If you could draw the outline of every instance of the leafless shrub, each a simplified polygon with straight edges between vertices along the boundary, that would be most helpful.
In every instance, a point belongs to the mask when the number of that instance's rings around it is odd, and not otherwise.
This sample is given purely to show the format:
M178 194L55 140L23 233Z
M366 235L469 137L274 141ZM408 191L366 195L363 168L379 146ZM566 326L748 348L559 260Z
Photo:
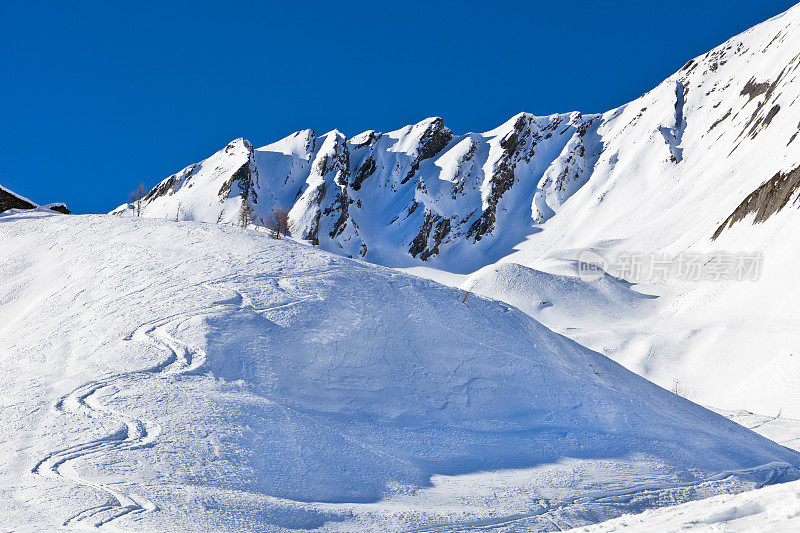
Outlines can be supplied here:
M134 213L137 217L141 216L141 212L143 200L147 194L147 191L144 185L140 183L136 189L129 194L129 202L133 209Z

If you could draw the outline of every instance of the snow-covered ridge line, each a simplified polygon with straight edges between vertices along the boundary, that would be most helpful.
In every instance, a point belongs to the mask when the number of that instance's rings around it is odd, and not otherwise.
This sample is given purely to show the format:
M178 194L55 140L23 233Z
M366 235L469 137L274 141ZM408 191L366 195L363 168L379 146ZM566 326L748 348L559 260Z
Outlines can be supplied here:
M603 147L596 133L601 117L577 113L541 117L520 113L499 127L482 134L455 135L437 116L386 134L368 130L351 138L335 130L319 136L311 130L299 131L275 143L256 149L245 138L234 140L220 152L165 179L144 196L141 210L142 216L235 223L245 198L254 205L257 222L276 206L290 210L295 235L331 251L380 263L412 263L445 257L475 263L492 247L506 251L532 231L531 225L545 222L586 179ZM112 213L131 214L134 208L125 204Z
M350 138L335 130L323 135L305 129L260 149L239 138L216 154L167 178L146 195L141 215L151 217L235 223L244 198L254 204L257 221L277 206L290 210L296 236L335 252L393 266L427 265L466 274L499 260L538 233L561 233L553 219L566 204L576 204L585 215L608 206L606 193L620 184L636 193L623 204L614 206L618 218L641 218L640 203L654 205L650 212L666 212L685 195L682 182L697 181L697 190L714 189L717 200L693 229L694 237L709 241L721 224L747 196L777 173L787 173L800 166L800 159L790 156L800 127L793 107L800 96L797 80L800 66L799 8L755 27L692 60L657 87L634 102L600 115L558 114L542 118L521 112L490 132L455 134L436 116L385 134L370 130ZM617 230L605 223L589 230L606 239ZM664 188L667 182L674 184L653 198L648 198L656 188ZM131 206L123 205L113 213L132 213ZM586 236L585 229L575 228L576 235ZM766 162L753 169L753 160Z

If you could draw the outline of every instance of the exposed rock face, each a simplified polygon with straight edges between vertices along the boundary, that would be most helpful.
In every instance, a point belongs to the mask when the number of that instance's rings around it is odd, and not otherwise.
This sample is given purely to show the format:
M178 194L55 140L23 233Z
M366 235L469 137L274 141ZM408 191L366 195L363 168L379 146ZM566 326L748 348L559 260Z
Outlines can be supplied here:
M4 189L0 188L0 213L12 209L32 209L36 207L35 205Z
M356 249L360 250L362 243L359 238L358 225L349 216L350 205L354 202L350 197L350 153L346 137L338 132L332 132L324 140L311 166L311 171L306 181L306 188L290 212L290 217L295 233L316 245L320 245L322 241L330 246L336 246L350 255ZM328 235L320 235L321 230Z
M515 169L517 162L517 158L522 157L517 151L531 137L530 124L530 118L525 115L520 115L513 124L512 129L499 139L500 152L493 164L491 176L486 183L490 192L484 200L485 206L481 215L470 227L467 236L475 242L480 241L485 234L494 228L497 207L504 194L515 184ZM533 143L535 147L535 138Z
M778 173L746 197L743 201L719 227L713 235L715 241L726 228L730 228L736 223L745 219L748 215L755 214L753 224L761 223L765 221L788 205L794 196L796 202L798 189L800 189L800 167L786 173Z
M232 190L233 189L244 198L250 197L252 201L257 202L258 169L254 162L254 151L250 142L242 138L240 138L228 145L224 150L228 154L236 154L237 150L241 150L240 146L247 151L247 159L243 162L239 168L235 170L229 179L225 181L219 191L219 197L224 200L229 198Z
M431 212L427 212L425 216L425 220L419 234L414 239L411 243L409 250L409 254L413 257L419 257L423 262L433 256L439 255L439 247L450 232L451 228L451 220Z
M49 206L49 209L56 212L63 214L71 214L71 211L63 204L56 204Z
M411 168L401 183L405 183L412 179L419 168L420 163L435 156L449 143L453 136L452 132L444 126L442 118L436 117L429 122L427 127L419 138L416 156L411 164Z

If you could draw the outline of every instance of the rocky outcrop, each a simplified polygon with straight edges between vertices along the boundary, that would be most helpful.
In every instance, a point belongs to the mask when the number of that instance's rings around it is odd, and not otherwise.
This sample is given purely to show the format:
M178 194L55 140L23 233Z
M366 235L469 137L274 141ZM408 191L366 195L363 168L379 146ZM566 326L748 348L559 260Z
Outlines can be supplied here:
M499 145L501 152L493 164L491 174L488 180L489 192L484 201L486 206L478 219L473 222L467 234L468 238L475 242L480 241L486 233L492 230L495 224L497 207L504 194L511 189L515 181L515 168L519 158L524 157L519 150L531 136L530 119L527 115L521 113L514 123L512 129L499 140Z
M12 209L32 209L36 207L36 205L0 187L0 213Z
M57 203L59 204L53 204L47 207L52 211L57 212L63 214L71 214L71 211L67 208L65 204Z
M443 120L438 117L427 120L427 126L419 138L418 144L416 148L416 154L411 164L411 167L402 182L404 184L411 180L419 169L420 163L425 160L434 157L444 149L453 137L452 131L445 127Z
M22 209L26 210L33 209L40 207L32 202L0 186L0 213L13 209ZM43 207L52 211L64 214L71 214L70 210L62 203L58 203L54 204L50 204Z
M778 173L746 197L742 202L720 226L715 232L712 239L717 240L724 230L745 219L750 215L754 215L753 224L762 223L787 206L794 196L797 202L797 194L800 187L800 167L786 173Z
M349 255L360 253L363 248L359 236L357 223L350 217L350 207L354 202L351 196L351 183L350 151L347 138L339 132L332 132L327 135L313 161L304 190L290 212L290 216L295 235L316 245L335 246Z
M247 158L231 175L222 185L218 194L223 199L229 199L232 189L236 189L236 194L240 195L244 198L249 198L255 203L257 203L257 196L256 189L258 178L258 169L254 162L254 151L251 143L243 138L239 138L228 145L224 150L226 153L235 154L243 148L247 153Z
M413 257L419 257L422 261L426 261L431 257L438 255L440 251L440 246L451 230L451 220L431 212L426 212L424 222L422 227L417 235L413 240L409 248L409 254Z

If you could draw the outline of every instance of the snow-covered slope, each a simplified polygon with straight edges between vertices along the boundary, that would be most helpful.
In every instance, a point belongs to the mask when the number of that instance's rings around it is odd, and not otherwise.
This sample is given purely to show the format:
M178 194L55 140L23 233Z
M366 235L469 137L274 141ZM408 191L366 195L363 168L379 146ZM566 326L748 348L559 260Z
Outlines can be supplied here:
M549 529L586 524L634 511L791 478L800 464L799 455L648 382L602 356L554 333L518 310L421 279L253 232L221 225L98 216L63 217L35 212L0 218L0 403L0 426L7 430L0 442L0 497L2 529L107 526L139 530L222 530L261 531L285 528L390 529L502 524L511 517L530 528Z
M800 529L800 481L762 488L736 495L722 495L698 501L646 511L640 514L625 516L588 527L576 529L573 533L598 533L605 532L648 533L654 531L662 533L673 533L687 530L700 533L736 532L747 533L779 532L794 533ZM784 445L796 450L800 449L800 420L772 417L762 417L745 412L739 411L724 414L740 423Z
M629 267L609 272L639 284L634 290L660 297L633 317L634 322L619 322L613 327L599 327L582 319L580 309L574 307L570 332L544 315L541 320L585 345L607 354L665 387L675 387L701 403L730 408L745 408L755 412L800 417L800 360L797 355L800 326L800 299L794 279L800 255L792 245L800 220L797 204L800 153L800 6L736 37L707 54L693 60L657 88L627 106L604 115L598 132L605 146L591 177L544 226L501 261L555 273L572 270L583 249L597 252L611 265L632 253L642 260L642 273L636 276ZM707 267L715 253L718 264L744 254L762 258L757 280L728 280L715 275L714 265ZM690 261L695 255L704 270L702 279L679 279L682 260ZM663 281L650 267L650 261L670 260L672 269ZM495 298L509 298L497 291Z
M540 321L545 321L552 326L567 329L574 326L578 315L581 326L619 327L630 320L637 320L640 315L653 309L652 297L636 291L631 284L606 274L596 280L584 281L572 275L556 274L535 270L516 263L505 262L487 266L468 277L460 285L463 290L509 303Z
M800 483L795 482L763 488L732 496L728 495L719 496L675 506L646 511L640 514L628 515L592 526L575 529L572 533L610 533L614 532L639 533L649 533L655 531L662 533L674 533L688 531L699 533L715 533L719 532L734 533L794 533L800 529Z

